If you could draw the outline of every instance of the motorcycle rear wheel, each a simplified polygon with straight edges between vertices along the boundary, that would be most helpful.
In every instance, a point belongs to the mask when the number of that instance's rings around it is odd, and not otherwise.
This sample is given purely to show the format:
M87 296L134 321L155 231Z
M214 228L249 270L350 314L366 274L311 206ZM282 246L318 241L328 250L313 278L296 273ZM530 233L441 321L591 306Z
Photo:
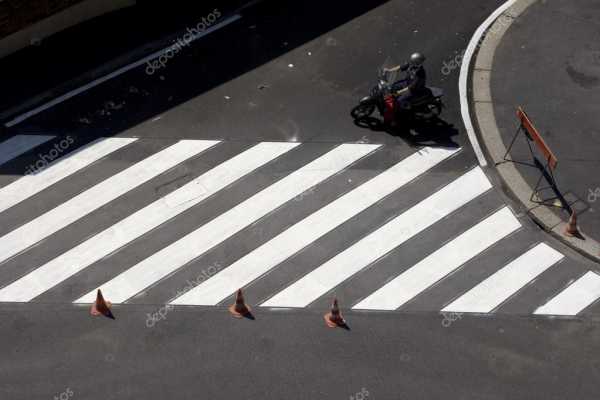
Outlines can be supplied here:
M369 104L363 103L358 105L351 110L351 116L356 120L360 120L365 118L369 116L374 112L376 108L375 104Z
M428 104L429 111L431 112L433 118L434 117L438 117L442 112L442 108L441 104L438 103Z

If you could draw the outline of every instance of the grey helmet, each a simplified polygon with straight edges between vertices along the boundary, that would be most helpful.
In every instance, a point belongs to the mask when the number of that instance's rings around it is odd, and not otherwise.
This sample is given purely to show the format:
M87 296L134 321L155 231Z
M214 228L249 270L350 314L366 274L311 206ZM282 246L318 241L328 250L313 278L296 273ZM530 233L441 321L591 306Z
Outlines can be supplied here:
M423 54L416 52L417 53L413 53L410 57L410 65L413 66L417 67L422 66L425 60L425 56Z

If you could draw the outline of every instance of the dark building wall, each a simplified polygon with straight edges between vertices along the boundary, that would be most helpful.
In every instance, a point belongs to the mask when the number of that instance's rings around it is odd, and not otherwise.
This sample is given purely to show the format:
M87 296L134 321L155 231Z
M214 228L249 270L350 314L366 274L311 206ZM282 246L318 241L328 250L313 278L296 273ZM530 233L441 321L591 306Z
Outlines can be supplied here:
M10 34L18 31L59 12L75 4L82 2L84 0L0 0L0 39Z

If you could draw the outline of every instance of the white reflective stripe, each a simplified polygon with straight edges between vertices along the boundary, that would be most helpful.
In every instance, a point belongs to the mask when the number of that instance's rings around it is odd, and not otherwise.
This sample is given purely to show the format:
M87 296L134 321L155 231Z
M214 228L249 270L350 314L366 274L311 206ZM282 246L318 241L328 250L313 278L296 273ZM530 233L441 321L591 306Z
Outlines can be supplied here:
M446 186L373 232L265 302L261 306L276 307L304 307L325 294L364 268L403 243L491 188L491 184L481 169L477 167Z
M38 146L54 138L56 136L38 135L17 135L0 143L0 165L1 165Z
M444 308L442 311L487 313L491 312L547 269L565 257L560 253L544 243L540 243L502 268Z
M263 142L224 162L178 189L145 207L47 263L4 288L0 290L0 301L20 302L29 301L92 264L122 247L221 190L251 172L299 145L299 143L271 142Z
M10 232L0 238L0 262L6 260L81 218L98 208L106 204L193 156L194 156L217 143L213 141L183 140L145 159L72 198L53 209Z
M545 304L537 309L533 314L544 315L565 315L572 316L576 315L582 311L600 298L600 277L596 272L589 271Z
M258 220L311 187L332 176L379 147L379 145L343 144L280 180L182 238L144 260L101 286L102 291L106 293L114 303L123 302L191 261L246 227ZM95 295L95 289L74 302L86 303L93 302Z
M243 257L228 267L171 302L173 304L202 305L215 305L233 293L239 288L243 287L264 274L289 257L346 221L419 176L442 161L457 153L460 149L426 148L402 161L297 223L258 248Z
M454 271L462 265L500 240L519 228L520 224L509 209L505 207L485 219L461 234L422 260L399 275L353 307L355 309L386 310L394 310L400 307Z
M36 194L68 176L84 168L111 153L131 143L138 139L132 138L105 138L93 142L77 150L62 157L56 161L49 164L38 173L26 175L22 178L0 189L0 212L4 211L11 207Z

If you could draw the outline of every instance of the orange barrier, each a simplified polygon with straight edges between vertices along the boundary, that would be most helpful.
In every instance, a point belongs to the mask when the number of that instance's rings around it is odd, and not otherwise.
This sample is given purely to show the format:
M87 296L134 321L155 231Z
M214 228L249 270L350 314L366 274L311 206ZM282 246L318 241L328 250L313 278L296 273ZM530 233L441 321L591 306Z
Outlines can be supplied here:
M548 165L552 170L556 169L557 164L558 162L557 158L546 143L525 112L520 106L517 110L517 115L520 121L522 127L527 133L530 139L534 141L540 151L543 155Z
M519 126L511 141L503 158L504 161L509 161L521 164L536 168L540 171L540 176L529 200L533 202L565 208L571 214L571 209L559 191L554 177L554 173L559 161L522 107L517 107L517 116L519 120ZM526 140L533 162L533 163L514 160L508 157L511 150L517 138L522 131L525 134ZM554 193L554 197L542 200L540 194L543 191L551 188ZM543 156L545 163L543 163L537 158L533 148L531 142L535 143L535 146ZM539 187L543 178L548 182L549 186L543 187Z

